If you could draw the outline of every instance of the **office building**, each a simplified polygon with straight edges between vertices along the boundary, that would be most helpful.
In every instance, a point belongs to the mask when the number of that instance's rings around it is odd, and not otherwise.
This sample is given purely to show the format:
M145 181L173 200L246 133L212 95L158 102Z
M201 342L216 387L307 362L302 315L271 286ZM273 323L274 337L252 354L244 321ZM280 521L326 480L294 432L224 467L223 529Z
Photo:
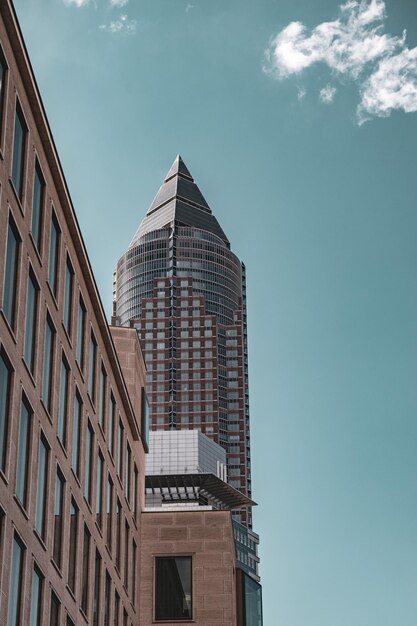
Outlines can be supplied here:
M199 429L227 451L227 472L229 484L251 498L251 484L245 275L245 266L231 250L229 241L180 156L176 157L163 183L125 253L118 262L114 282L114 324L137 328L147 367L147 387L151 408L151 429ZM251 509L234 513L236 519L251 528Z

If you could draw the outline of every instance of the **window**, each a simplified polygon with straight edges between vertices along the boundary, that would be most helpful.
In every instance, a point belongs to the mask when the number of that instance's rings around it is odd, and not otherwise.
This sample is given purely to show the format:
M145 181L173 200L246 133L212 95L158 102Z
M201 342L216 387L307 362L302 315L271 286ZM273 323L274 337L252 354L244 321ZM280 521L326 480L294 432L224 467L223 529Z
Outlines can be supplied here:
M124 585L126 589L127 590L128 590L129 582L129 529L130 531L129 526L127 522L125 522L125 539L124 562Z
M111 578L108 572L109 571L106 571L105 582L105 601L104 622L104 626L110 626L110 606L111 584Z
M77 338L77 347L76 358L82 372L84 370L85 338L86 311L86 309L82 297L80 296L79 300L78 311Z
M63 446L66 447L67 425L68 402L69 388L69 365L64 355L62 355L61 368L60 391L58 417L58 436Z
M47 410L51 414L52 396L52 385L53 363L55 336L55 329L49 315L47 315L45 328L44 351L43 373L42 394L42 399Z
M6 261L4 279L3 306L3 311L12 329L15 327L16 313L16 300L19 256L20 238L16 226L10 217L8 227Z
M31 231L33 240L38 251L41 251L42 233L43 212L45 192L45 184L38 161L36 160L34 175L34 182L32 204L32 208Z
M116 590L115 592L114 605L114 626L119 626L119 622L120 604L120 599L119 595Z
M93 626L98 626L100 615L100 596L101 578L101 574L102 560L99 552L96 549L95 560L94 588L93 605Z
M16 487L16 496L24 507L26 508L28 480L28 469L29 463L31 423L33 412L25 396L23 396L21 403L18 447L17 454Z
M126 498L128 502L129 503L130 503L131 489L131 449L128 443L127 442L126 453L126 461L125 468L126 472L125 489Z
M84 493L87 500L91 505L92 486L93 464L94 438L94 433L91 425L89 422L86 435L86 445L85 468L85 486Z
M135 520L137 520L138 514L138 483L139 475L137 467L135 463L134 467L134 471L133 496L133 512Z
M119 499L117 499L116 514L116 522L117 526L116 535L116 567L120 572L120 567L121 545L121 536L122 514L122 508Z
M30 626L41 626L42 597L44 577L36 565L35 565L33 570L32 579L32 594L31 601L30 622Z
M156 557L155 570L155 620L192 620L192 556L180 556L178 557Z
M64 490L65 481L60 471L58 469L57 473L55 487L54 521L53 557L54 561L59 568L61 568L62 554L62 542L63 520L63 512Z
M37 493L36 505L35 528L41 538L45 539L46 523L46 512L48 481L49 451L49 447L43 435L41 435L39 446Z
M103 472L104 460L100 451L99 453L97 463L97 470L96 477L97 475L96 496L96 521L99 527L102 528L103 520Z
M82 420L82 409L83 407L81 398L77 390L74 397L73 431L72 458L72 468L79 479L80 475L81 442Z
M99 423L104 433L105 427L106 401L106 386L107 376L103 363L100 370L100 376L99 387L100 385L99 394L99 400L100 404L99 411Z
M8 446L8 435L9 413L11 390L12 370L11 366L4 352L0 350L0 467L3 472L5 468L6 454Z
M90 352L89 371L88 392L93 403L94 403L95 399L95 393L96 371L97 343L93 334L91 332L90 341Z
M35 356L35 341L36 337L38 300L39 287L31 270L29 272L27 294L26 313L25 328L24 351L24 359L31 373L34 374Z
M113 483L109 475L108 477L107 490L107 505L106 509L107 517L107 546L111 552L112 549L112 541L113 519Z
M7 626L19 626L21 622L22 587L22 582L23 568L25 549L19 538L15 534L13 542L10 586Z
M7 65L3 54L0 49L0 134L3 124L3 114L5 95L6 75L7 69Z
M88 613L89 586L90 552L90 546L91 536L88 530L86 525L84 525L83 557L82 570L81 607L83 611L87 616Z
M116 419L116 402L114 398L113 394L111 394L110 399L110 411L109 415L108 438L108 448L110 453L114 458L114 431Z
M68 585L72 592L75 593L76 570L77 552L78 524L78 512L79 510L74 500L71 498L70 511L70 527L69 544L68 567Z
M18 101L16 103L13 150L12 171L12 181L19 198L22 199L23 191L25 153L26 143L27 128L21 107Z
M136 544L134 540L132 540L132 564L131 573L132 577L131 598L133 606L135 606L136 598L136 575L137 561L136 563L137 557L137 548Z
M50 626L59 626L60 622L61 603L56 595L52 590L51 595L50 618Z
M64 326L69 336L71 337L72 311L73 294L74 272L70 261L67 255L65 273L64 296L64 319L63 317Z
M57 296L59 262L60 234L60 230L56 216L54 211L52 211L50 238L50 244L49 265L48 278L49 284L55 297L55 299Z
M119 478L122 478L123 458L123 437L124 429L121 420L119 420L118 429L118 474Z

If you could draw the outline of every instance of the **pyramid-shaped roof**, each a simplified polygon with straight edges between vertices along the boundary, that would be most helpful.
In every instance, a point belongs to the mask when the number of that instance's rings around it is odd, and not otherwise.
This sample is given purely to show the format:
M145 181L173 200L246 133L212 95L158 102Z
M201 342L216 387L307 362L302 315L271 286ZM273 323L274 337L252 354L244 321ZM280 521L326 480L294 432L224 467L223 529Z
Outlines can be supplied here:
M200 190L194 180L180 155L177 155L165 178L163 183L150 206L129 247L136 245L141 237L147 233L169 226L174 227L174 225L195 227L211 232L219 237L229 246L229 242Z

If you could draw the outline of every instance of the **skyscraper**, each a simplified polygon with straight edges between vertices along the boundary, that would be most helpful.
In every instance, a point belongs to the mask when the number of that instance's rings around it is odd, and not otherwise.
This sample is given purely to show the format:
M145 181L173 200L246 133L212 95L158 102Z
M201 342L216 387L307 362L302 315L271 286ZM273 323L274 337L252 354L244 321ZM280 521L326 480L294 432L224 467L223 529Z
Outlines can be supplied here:
M117 264L114 283L114 324L137 328L148 369L148 394L151 405L151 429L187 429L198 428L226 449L228 482L247 496L251 497L250 440L247 347L245 266L232 251L229 241L180 156L177 156L157 194L125 253ZM251 512L243 510L235 514L235 518L251 528Z

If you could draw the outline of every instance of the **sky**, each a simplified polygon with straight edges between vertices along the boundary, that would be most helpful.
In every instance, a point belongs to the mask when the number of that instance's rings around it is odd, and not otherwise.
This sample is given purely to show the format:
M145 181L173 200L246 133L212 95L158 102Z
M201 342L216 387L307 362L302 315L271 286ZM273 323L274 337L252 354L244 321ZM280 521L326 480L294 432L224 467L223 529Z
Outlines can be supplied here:
M327 0L15 0L15 6L107 314L111 311L112 271L129 243L177 153L180 153L247 269L251 420L254 499L259 503L255 515L255 531L260 532L265 626L415 626L417 613L417 205L417 3L413 0L367 0L363 2Z

